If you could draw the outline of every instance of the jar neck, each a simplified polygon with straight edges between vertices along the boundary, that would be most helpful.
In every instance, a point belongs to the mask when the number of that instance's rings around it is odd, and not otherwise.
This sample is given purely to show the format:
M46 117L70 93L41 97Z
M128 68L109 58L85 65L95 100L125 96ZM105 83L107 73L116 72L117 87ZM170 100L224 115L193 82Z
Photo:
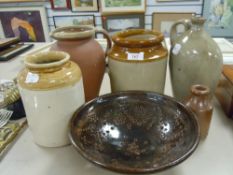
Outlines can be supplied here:
M203 85L193 85L191 88L192 98L195 102L196 100L198 101L202 100L200 101L204 100L202 101L208 100L210 99L210 95L208 94L210 94L210 90L207 86Z
M95 28L91 26L81 25L77 26L73 26L61 27L56 29L50 34L52 38L56 39L57 40L77 40L85 38L94 37L95 33Z
M203 31L204 27L204 25L202 24L192 24L191 30L194 31L199 32Z
M62 69L64 65L65 66L69 66L70 65L70 61L69 63L68 61L58 66L51 67L45 68L36 68L26 67L28 68L30 72L35 73L50 73L58 71Z
M53 72L59 70L64 66L62 65L68 64L69 62L70 57L68 53L59 51L49 51L47 52L43 52L32 55L27 56L25 59L25 64L28 69L32 72Z
M90 37L80 38L75 38L70 40L68 39L57 39L57 44L60 45L64 45L68 46L67 45L76 47L78 45L88 42L88 41L93 39L93 38L91 35Z
M163 34L157 31L140 29L129 29L131 30L126 30L119 32L112 36L112 39L114 43L115 44L122 47L135 48L148 47L152 47L156 46L160 47L162 42L164 39L164 38Z

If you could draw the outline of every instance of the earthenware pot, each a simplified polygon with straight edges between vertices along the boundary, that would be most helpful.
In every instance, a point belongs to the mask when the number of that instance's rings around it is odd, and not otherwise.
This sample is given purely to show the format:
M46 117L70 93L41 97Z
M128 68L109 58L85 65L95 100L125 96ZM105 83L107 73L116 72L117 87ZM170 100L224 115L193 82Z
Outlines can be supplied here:
M174 95L178 100L182 100L189 95L189 90L192 85L197 84L202 84L208 86L210 89L210 95L213 95L220 77L223 61L221 52L218 46L212 38L205 31L203 27L205 19L201 17L194 17L189 21L179 21L174 24L171 29L171 38L170 65L171 79ZM184 25L186 29L184 33L180 35L178 34L176 29L178 25Z
M40 145L50 147L55 147L69 144L68 133L68 122L76 109L85 102L81 71L77 64L69 60L69 56L66 52L51 51L49 52L43 52L28 56L25 59L25 68L19 73L17 79L20 93L24 105L29 126L32 132L35 142Z
M63 27L56 29L51 33L51 37L58 41L51 47L51 50L57 50L64 51L70 54L72 60L77 63L80 67L82 72L84 85L85 96L86 102L98 96L101 84L105 70L105 56L107 51L111 46L111 40L106 31L102 29L103 30L98 30L91 26L85 26L79 25L81 26L73 26ZM100 45L93 37L98 33L102 33L107 38L108 44L107 49L105 53Z
M116 34L112 37L114 44L108 55L109 60L109 72L111 84L111 88L113 92L117 91L134 90L142 90L158 92L163 93L164 89L166 72L167 60L167 50L162 43L164 39L163 34L159 32L150 30L138 29L132 29L120 32Z
M192 154L197 146L199 141L199 126L195 114L173 98L153 92L137 91L127 91L103 95L85 104L78 109L70 121L70 138L72 143L80 154L88 160L102 167L125 174L143 174L161 171L176 165L182 162Z
M191 88L191 93L187 100L184 102L187 107L192 110L196 114L200 128L200 137L201 139L205 139L208 134L209 129L211 121L212 116L213 108L210 96L209 97L210 90L207 86L201 85L193 85Z

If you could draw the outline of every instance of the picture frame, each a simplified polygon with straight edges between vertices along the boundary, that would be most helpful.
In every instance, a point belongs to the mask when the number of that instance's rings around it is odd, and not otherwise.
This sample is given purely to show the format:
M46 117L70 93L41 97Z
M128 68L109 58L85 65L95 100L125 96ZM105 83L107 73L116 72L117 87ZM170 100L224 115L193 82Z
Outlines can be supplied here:
M111 14L128 13L144 13L146 8L146 0L126 0L122 1L106 0L101 0L100 5L101 13L104 14Z
M180 13L176 12L154 12L152 15L152 29L157 30L163 33L165 38L170 36L170 31L171 27L173 24L175 22L182 19L191 19L192 15L196 15L195 14L194 12L184 12ZM184 27L178 26L177 30L179 31L177 32L181 32L185 29L182 28Z
M111 15L102 16L102 23L103 27L110 35L110 36L119 31L127 29L136 28L145 28L145 22L144 24L145 18L144 13L141 13L137 14L121 14L115 15L117 14Z
M70 0L50 0L51 6L52 9L55 10L66 10L70 9Z
M213 37L220 37L233 38L233 3L232 1L224 0L221 1L217 0L213 0L211 1L204 1L203 4L202 15L205 19L206 17L205 30Z
M6 3L4 2L11 3L24 2L44 2L47 0L0 0L0 3Z
M53 16L53 19L55 28L60 27L68 26L73 25L90 25L95 26L95 16L93 15L73 15L71 16Z
M44 6L36 6L34 7L0 7L0 37L5 38L15 37L19 37L22 42L41 42L50 41L46 12Z
M180 2L193 1L201 1L199 0L155 0L158 2Z
M71 8L72 12L97 12L98 10L98 1L96 0L70 0Z

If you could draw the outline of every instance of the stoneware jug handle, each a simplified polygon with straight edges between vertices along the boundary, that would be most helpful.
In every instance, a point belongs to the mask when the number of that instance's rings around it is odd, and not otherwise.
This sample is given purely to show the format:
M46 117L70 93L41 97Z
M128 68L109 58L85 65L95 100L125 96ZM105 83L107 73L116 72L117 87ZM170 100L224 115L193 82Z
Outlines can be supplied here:
M106 30L102 29L95 29L95 32L96 34L100 33L104 35L104 36L107 40L107 47L105 53L105 57L106 57L109 50L111 49L112 45L112 41Z
M175 41L179 35L178 36L177 27L179 25L183 25L185 29L185 30L184 32L190 29L191 28L191 24L190 20L184 19L186 20L181 20L174 23L171 28L170 33L170 38L171 46L175 46L174 45L176 42Z

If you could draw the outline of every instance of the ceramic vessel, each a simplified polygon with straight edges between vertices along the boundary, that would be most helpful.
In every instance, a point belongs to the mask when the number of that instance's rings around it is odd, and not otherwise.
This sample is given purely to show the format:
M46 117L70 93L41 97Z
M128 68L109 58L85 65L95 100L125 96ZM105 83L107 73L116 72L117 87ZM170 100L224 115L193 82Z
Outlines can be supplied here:
M205 31L203 27L205 19L201 17L194 17L191 19L191 23L187 21L179 21L174 24L171 29L171 40L170 63L171 81L172 83L174 95L178 100L182 100L189 95L189 90L192 85L197 84L202 84L208 86L210 89L210 95L213 95L220 77L223 61L221 52L218 46L212 38ZM185 25L186 30L183 34L179 35L177 34L176 29L178 25Z
M24 105L29 126L32 132L35 142L40 145L50 147L55 147L69 144L68 133L68 123L72 115L77 108L84 103L84 92L81 71L77 64L69 60L69 55L64 52L52 51L54 52L43 52L32 55L26 57L25 62L26 67L19 73L17 79L20 93Z
M178 102L173 98L153 92L133 91L119 92L101 96L82 106L76 112L70 122L70 137L72 143L82 156L94 163L108 169L126 174L141 174L157 172L176 165L180 163L190 156L198 145L199 139L199 126L194 113L189 110L182 104Z
M164 39L162 33L155 31L140 29L132 29L130 30L126 30L115 34L112 38L114 45L108 54L109 69L109 73L111 85L112 92L130 90L138 90L153 91L163 93L164 89L166 72L167 60L167 50L162 43Z
M108 35L106 31L102 30L98 30L91 26L79 26L73 26L63 27L56 29L51 33L51 37L58 41L51 47L51 50L57 50L64 51L70 54L72 60L77 63L80 67L82 72L84 85L85 96L86 102L98 96L101 84L105 70L105 56L107 51L111 46L111 40ZM102 33L107 38L108 44L107 49L105 53L100 45L93 37L98 33Z
M200 126L200 137L201 139L205 139L208 134L209 129L211 121L212 116L213 108L209 94L210 93L210 89L206 86L202 85L193 85L191 88L191 94L187 100L186 99L185 105L195 113L196 113L197 118Z

